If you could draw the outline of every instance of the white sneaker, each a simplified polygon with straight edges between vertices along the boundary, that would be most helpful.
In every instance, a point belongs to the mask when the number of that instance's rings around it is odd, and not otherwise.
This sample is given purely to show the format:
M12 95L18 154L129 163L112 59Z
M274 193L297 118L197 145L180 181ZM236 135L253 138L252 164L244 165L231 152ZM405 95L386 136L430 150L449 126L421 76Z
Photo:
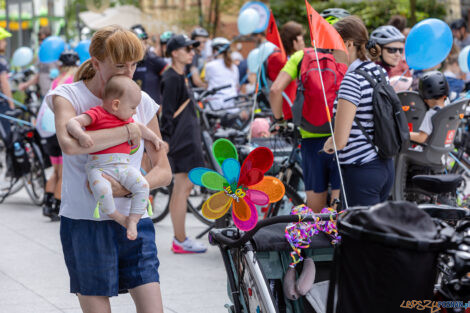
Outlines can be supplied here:
M202 253L206 252L208 248L204 244L189 238L186 238L184 242L180 242L175 238L174 238L171 249L174 253L181 254Z

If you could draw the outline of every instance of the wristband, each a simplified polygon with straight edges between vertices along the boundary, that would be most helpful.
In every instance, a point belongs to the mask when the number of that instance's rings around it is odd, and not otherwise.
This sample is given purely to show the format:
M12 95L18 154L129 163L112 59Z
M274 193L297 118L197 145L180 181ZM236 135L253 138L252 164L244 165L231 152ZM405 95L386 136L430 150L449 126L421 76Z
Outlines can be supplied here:
M283 122L284 121L284 117L282 116L279 118L274 118L274 119L276 123Z

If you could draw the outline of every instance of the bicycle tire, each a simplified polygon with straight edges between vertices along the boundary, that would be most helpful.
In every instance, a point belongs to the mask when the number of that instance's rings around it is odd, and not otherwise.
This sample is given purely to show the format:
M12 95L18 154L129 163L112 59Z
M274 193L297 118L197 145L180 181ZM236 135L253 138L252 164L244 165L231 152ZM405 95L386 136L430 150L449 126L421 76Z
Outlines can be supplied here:
M170 196L169 192L168 187L163 187L151 190L150 193L153 215L149 217L151 218L153 223L157 223L164 219L168 215L169 211L169 202ZM166 200L164 199L169 198Z
M7 160L6 148L3 145L0 149L0 180L7 184L0 186L0 198L5 198L14 194L20 191L23 187L23 182L21 179L11 176L7 176L8 169L8 165L12 163Z
M212 194L203 188L203 192L200 196L196 196L201 198L197 200L199 204L193 206L190 199L196 197L191 197L187 200L190 205L188 205L188 211L189 211L200 221L205 224L209 226L212 226L215 222L214 220L208 219L202 215L202 207L204 203Z
M30 165L31 166L30 170L27 174L23 175L22 179L26 190L29 196L35 205L40 206L44 203L45 188L46 182L46 177L44 167L44 163L42 155L39 147L35 143L31 143L31 151L28 153Z

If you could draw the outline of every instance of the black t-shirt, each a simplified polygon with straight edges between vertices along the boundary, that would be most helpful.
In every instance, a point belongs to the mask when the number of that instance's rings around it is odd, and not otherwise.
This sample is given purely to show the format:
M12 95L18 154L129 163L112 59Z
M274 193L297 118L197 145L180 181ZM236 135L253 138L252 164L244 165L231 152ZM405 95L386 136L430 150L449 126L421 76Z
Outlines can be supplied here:
M4 56L0 55L0 74L3 74L5 71L8 75L9 69L9 65L7 60ZM1 104L5 104L8 102L2 97L0 97L0 102ZM1 85L0 86L0 91L4 90L3 89Z
M161 104L160 81L161 76L167 66L168 66L164 59L160 57L151 51L147 51L145 55L143 60L138 63L133 79L140 86L143 91L147 92L152 99L159 104Z

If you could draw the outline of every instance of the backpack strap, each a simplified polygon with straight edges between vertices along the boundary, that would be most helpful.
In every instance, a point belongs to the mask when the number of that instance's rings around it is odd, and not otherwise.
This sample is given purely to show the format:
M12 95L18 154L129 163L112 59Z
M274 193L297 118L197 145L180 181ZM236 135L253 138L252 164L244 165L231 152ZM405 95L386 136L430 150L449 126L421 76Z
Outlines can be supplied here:
M370 77L372 76L367 73L367 72L362 69L356 69L354 72L362 76L371 84L372 88L376 88L374 87L378 84L377 83L374 78Z

